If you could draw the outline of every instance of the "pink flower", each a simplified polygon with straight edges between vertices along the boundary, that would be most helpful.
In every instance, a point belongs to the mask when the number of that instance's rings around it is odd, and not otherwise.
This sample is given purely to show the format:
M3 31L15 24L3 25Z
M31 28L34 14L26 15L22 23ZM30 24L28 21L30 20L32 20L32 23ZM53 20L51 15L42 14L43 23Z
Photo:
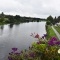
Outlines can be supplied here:
M38 33L36 36L35 34L35 38L39 38L39 37Z

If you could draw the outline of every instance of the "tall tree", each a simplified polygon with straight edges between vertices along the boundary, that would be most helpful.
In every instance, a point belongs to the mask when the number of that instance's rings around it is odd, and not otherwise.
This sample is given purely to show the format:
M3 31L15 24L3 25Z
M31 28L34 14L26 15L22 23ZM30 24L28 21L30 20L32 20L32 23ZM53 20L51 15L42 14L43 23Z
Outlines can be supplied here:
M3 22L4 20L4 16L5 16L3 12L2 12L0 16L0 22Z
M53 21L54 21L54 24L58 22L57 21L56 15Z
M60 22L60 16L58 16L57 21L58 22Z
M47 17L47 21L51 21L49 22L53 23L53 17L50 15L51 16Z

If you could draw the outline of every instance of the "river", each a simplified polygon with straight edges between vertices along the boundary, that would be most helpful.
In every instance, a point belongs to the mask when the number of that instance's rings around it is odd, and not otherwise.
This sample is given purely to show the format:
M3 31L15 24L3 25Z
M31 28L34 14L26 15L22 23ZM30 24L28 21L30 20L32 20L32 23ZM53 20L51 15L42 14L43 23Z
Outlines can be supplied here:
M11 48L16 47L20 50L20 51L24 49L28 49L29 46L32 46L30 45L38 39L36 39L30 36L32 32L33 33L34 33L38 34L37 33L41 36L43 36L43 34L46 34L45 26L46 22L30 22L28 23L15 24L13 25L14 24L10 25L10 24L5 25L1 25L0 28L0 60L7 60L8 53L11 52Z

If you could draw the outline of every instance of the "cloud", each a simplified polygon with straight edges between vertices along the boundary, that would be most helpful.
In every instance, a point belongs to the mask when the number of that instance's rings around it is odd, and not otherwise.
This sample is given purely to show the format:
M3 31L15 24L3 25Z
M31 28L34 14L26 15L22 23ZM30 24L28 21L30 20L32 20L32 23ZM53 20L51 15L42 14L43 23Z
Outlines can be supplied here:
M0 0L0 12L2 12L2 11L7 14L11 14L16 15L17 14L23 16L28 16L37 17L41 17L45 18L50 15L55 16L59 16L60 14L59 15L60 11L60 0Z

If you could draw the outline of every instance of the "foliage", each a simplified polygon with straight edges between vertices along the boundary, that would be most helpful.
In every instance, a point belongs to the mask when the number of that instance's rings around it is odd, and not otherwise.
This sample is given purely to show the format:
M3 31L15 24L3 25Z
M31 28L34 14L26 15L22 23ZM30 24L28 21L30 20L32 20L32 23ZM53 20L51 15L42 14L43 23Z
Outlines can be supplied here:
M33 21L35 22L35 21L38 22L41 21L41 20L44 21L45 19L41 19L41 18L35 18L35 17L25 17L25 16L23 17L19 15L15 15L14 17L13 15L6 15L3 12L0 14L0 23L13 23L14 24L14 23L20 23L20 22L33 22ZM5 18L7 18L5 19ZM8 19L6 20L6 19Z
M14 15L16 16L10 15L6 15L2 12L0 15L0 19L3 18L5 19L1 20L2 22L0 22L0 23L4 23L3 22L6 23L14 23L27 22L33 22L37 21L35 22L43 21L47 21L47 23L48 25L52 23L53 24L58 23L56 22L60 22L60 17L59 15L57 19L56 16L54 19L51 15L47 17L47 19L40 18L30 17L24 17L26 16L23 17L19 15ZM8 20L5 20L6 17ZM3 20L4 20L5 21L3 21Z
M60 22L60 16L58 16L57 21L58 22Z
M50 23L53 23L53 17L51 15L48 17L47 18L48 23L50 20Z
M56 19L56 15L54 19L51 15L47 17L47 25L51 24L50 23L54 25L55 24L59 22L60 22L60 17L59 15Z
M47 25L51 25L51 22L49 21L46 22Z
M55 37L53 37L49 40L46 40L46 36L48 35L44 34L44 38L40 37L39 34L34 35L32 32L31 36L35 38L38 38L38 41L33 43L31 47L29 47L29 50L25 50L25 51L18 52L18 48L12 48L12 52L10 54L9 52L8 60L59 60L60 58L58 57L60 57L59 53L60 49L59 51L60 46L58 45L60 45L60 41ZM35 37L36 36L38 37ZM44 43L43 44L43 42L44 42Z

